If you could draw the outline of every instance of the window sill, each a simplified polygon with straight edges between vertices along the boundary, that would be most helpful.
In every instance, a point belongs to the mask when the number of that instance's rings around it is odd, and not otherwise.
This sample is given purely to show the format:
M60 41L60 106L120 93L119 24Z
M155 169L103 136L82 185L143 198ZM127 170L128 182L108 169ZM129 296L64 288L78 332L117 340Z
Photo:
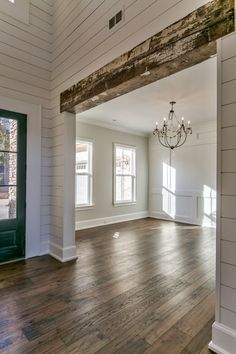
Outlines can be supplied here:
M94 209L95 205L96 204L91 205L77 206L75 208L76 210L80 210L81 211Z
M113 205L115 207L130 206L136 205L136 202L114 202Z

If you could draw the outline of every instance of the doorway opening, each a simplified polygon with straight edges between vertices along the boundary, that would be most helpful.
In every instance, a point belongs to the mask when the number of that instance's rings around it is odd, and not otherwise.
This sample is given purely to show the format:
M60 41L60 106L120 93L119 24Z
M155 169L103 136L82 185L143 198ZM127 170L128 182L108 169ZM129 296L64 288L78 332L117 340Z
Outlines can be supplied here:
M215 228L216 224L216 146L217 124L217 69L216 56L208 60L172 75L81 113L77 114L76 119L77 158L79 166L85 168L89 167L88 181L93 182L86 184L86 192L89 196L88 188L93 196L86 205L77 205L76 214L76 229L92 226L98 226L118 220L122 221L127 213L132 220L132 214L146 212L146 215L156 218ZM157 138L152 133L157 120L160 125L168 113L169 103L172 99L176 101L176 113L180 120L182 116L187 121L191 121L193 132L188 138L184 145L173 150L161 146ZM132 169L130 149L134 148L137 162L136 170L130 174L135 180L135 191L137 195L133 201L132 197L128 203L121 203L119 208L114 204L114 200L116 187L114 167L119 164L114 154L114 148L117 144L124 145L128 149L123 163L129 168L122 168L124 176L123 194L132 195L132 177L127 176ZM89 154L79 154L79 150L86 145L93 144ZM76 188L76 200L83 188ZM83 160L79 161L80 155Z
M93 185L93 203L89 205L89 198L85 198L87 206L76 208L76 243L82 269L89 264L88 276L99 284L105 271L105 284L95 290L98 301L113 302L113 312L122 311L124 319L121 325L113 315L114 326L126 344L128 328L136 327L135 335L129 333L129 342L135 341L135 336L143 338L145 345L150 346L154 352L167 352L171 351L167 344L171 342L176 352L180 351L178 347L178 337L183 334L175 328L180 328L191 334L181 345L182 351L206 349L211 339L211 328L214 321L216 218L216 145L217 123L217 68L216 57L213 58L79 114L76 118L77 156L78 170L87 170L91 173L85 177L87 181L92 177ZM172 99L177 102L175 111L177 116L190 120L193 132L184 145L173 150L162 147L152 132L157 121L161 124L169 109L169 103ZM121 172L124 179L132 169L132 156L131 151L136 153L136 170L134 174L136 186L135 202L132 204L132 184L127 182L122 193L130 196L130 202L117 206L114 202L116 183L116 173ZM103 324L102 329L116 340L116 333L110 330L111 318ZM117 146L124 149L117 159L113 148ZM124 298L124 308L116 305L115 299ZM200 344L197 338L203 331L205 335ZM129 307L129 296L133 298ZM170 307L166 312L166 302ZM198 329L191 332L192 327ZM92 150L88 149L91 142ZM199 313L205 314L200 318ZM197 343L196 349L193 343Z

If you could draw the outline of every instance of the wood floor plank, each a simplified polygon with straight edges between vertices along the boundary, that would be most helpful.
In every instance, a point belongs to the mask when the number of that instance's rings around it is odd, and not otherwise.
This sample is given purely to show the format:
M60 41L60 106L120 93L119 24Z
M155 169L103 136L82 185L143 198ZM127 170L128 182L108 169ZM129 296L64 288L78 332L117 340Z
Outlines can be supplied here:
M0 271L0 353L17 354L95 354L135 354L150 353L181 354L208 353L207 344L211 335L211 326L214 307L215 229L206 228L146 218L141 220L116 224L77 232L77 246L79 258L77 263L62 264L47 256L39 257L25 261L1 266ZM119 238L113 239L114 232L119 232Z

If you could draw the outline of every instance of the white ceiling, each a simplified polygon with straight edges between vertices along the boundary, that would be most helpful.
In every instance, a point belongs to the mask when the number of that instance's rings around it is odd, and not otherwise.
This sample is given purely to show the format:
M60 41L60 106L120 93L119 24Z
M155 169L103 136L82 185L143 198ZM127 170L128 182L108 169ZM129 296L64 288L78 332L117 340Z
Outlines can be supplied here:
M184 116L186 120L190 120L192 125L212 120L216 120L216 97L217 93L216 58L211 59L146 86L114 99L82 113L77 115L77 119L88 123L123 130L134 131L139 134L149 134L153 130L156 121L162 124L163 117L168 115L169 107L169 101L174 100L177 102L175 109L176 114L179 118Z

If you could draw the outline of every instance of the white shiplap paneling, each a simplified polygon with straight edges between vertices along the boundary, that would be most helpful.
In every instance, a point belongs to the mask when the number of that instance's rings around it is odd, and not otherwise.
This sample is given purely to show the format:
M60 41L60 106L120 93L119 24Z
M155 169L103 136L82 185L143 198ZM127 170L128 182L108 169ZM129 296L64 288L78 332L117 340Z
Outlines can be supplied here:
M218 152L218 177L221 182L220 201L219 206L220 206L217 237L217 269L216 278L217 290L216 313L216 321L213 327L213 333L210 348L217 353L234 353L236 346L236 235L235 231L236 223L236 181L235 177L236 165L236 147L235 143L236 131L236 49L236 31L234 33L220 40L218 44L218 94L219 112L218 127L219 141Z
M45 246L49 237L49 228L50 220L49 216L50 192L46 193L46 188L51 184L47 178L50 174L47 159L50 153L50 140L49 136L51 131L50 88L51 62L52 24L52 0L31 0L30 5L29 24L26 24L0 11L0 91L1 95L9 97L13 100L15 99L31 103L42 104L42 151L41 174L42 191L41 198L41 241Z

